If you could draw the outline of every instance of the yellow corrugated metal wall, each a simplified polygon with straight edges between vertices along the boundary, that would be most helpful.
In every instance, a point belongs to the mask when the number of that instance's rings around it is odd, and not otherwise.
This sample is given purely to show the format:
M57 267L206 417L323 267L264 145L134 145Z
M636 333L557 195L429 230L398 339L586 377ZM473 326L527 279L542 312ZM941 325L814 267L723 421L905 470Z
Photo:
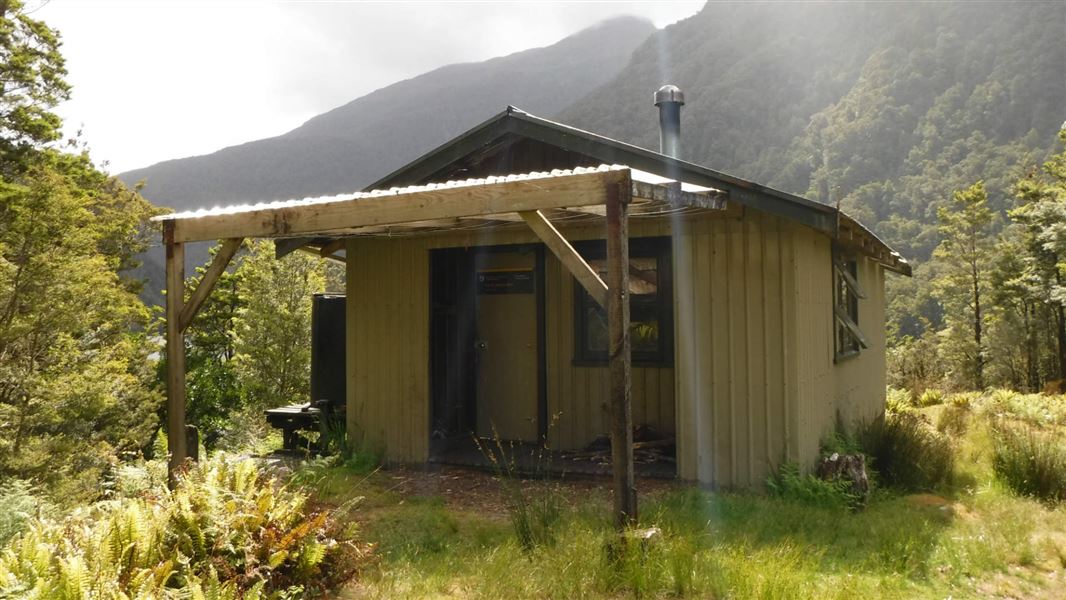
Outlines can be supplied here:
M860 325L871 345L858 356L834 365L830 239L821 233L750 209L742 218L709 217L686 220L674 238L675 368L633 368L633 422L678 435L678 477L724 487L761 486L770 468L787 459L809 464L817 455L819 441L832 430L838 410L846 421L876 416L884 407L884 270L870 259L859 260L859 279L869 298L859 301ZM386 459L419 463L427 459L430 416L429 363L429 252L432 248L537 242L532 233L518 229L506 232L388 240L353 240L348 242L348 426L385 451ZM578 449L607 429L607 368L573 365L573 279L549 252L545 264L547 389L549 415L558 415L548 434L554 448ZM669 220L632 220L631 237L665 235L675 226ZM570 240L602 237L601 229L564 229Z
M838 410L845 422L876 416L883 410L885 377L884 270L869 258L859 260L859 279L868 297L859 301L860 325L871 346L856 356L834 365L831 244L828 236L778 218L749 210L742 219L696 221L680 229L674 244L677 344L676 382L677 389L679 477L721 487L760 487L772 468L788 460L809 466L817 456L820 441L833 430Z
M783 458L790 433L787 402L789 386L785 365L789 358L786 328L787 293L792 257L791 231L777 219L750 211L745 218L694 220L674 239L676 311L679 477L725 487L754 485L764 479L770 465Z
M358 240L347 244L347 340L348 384L347 419L348 431L372 449L383 452L386 460L401 462L425 462L428 458L429 424L429 340L428 253L424 240Z
M577 366L572 364L574 349L574 279L552 255L546 259L546 321L548 410L555 420L549 431L549 441L556 449L575 449L584 447L593 437L608 432L608 414L609 374L607 366ZM674 377L672 367L636 367L632 368L632 403L633 421L635 425L649 425L659 432L673 434L675 426L674 405Z
M382 450L389 461L420 462L427 460L430 416L429 323L429 251L435 248L534 243L539 241L530 231L514 230L490 234L445 235L434 237L398 239L356 239L348 241L347 290L348 390L348 428L366 436L367 443ZM547 253L545 263L545 325L547 400L550 419L549 442L555 449L579 449L607 430L608 367L572 365L574 342L573 278L553 255ZM633 413L635 425L649 425L661 433L672 434L675 429L673 368L634 367L633 371ZM669 230L666 222L634 219L631 225L631 237L666 235ZM602 238L601 228L564 229L568 240Z
M884 269L871 259L861 256L857 262L858 280L867 297L859 301L859 326L870 346L856 355L834 363L834 326L832 314L832 285L831 243L827 237L806 229L796 229L797 312L804 318L798 319L799 335L798 340L804 350L799 356L798 419L799 460L808 465L817 455L820 442L833 431L839 415L845 426L853 426L856 420L873 419L884 411L886 375L885 370L886 345L885 324Z

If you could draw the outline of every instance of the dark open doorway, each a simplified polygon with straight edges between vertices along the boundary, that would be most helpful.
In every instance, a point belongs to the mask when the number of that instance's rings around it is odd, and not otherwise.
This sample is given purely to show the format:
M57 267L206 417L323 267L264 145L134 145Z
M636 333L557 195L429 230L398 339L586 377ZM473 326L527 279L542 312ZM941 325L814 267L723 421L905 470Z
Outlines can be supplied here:
M541 245L526 245L439 249L431 252L431 351L430 356L432 419L430 452L433 460L446 461L448 454L472 447L474 437L492 438L494 429L502 439L537 444L545 438L548 421L547 415L544 316L544 250Z

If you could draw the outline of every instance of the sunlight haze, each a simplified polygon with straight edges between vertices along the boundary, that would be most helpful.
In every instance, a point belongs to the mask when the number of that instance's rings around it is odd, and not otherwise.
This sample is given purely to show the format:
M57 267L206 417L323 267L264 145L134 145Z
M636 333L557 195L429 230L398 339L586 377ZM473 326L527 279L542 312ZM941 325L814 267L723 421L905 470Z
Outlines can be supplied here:
M80 129L96 162L108 161L107 170L116 173L170 159L208 153L220 148L285 133L310 118L387 85L451 63L477 61L549 44L612 16L631 15L647 18L660 28L698 12L702 2L388 3L323 2L202 2L54 0L36 9L32 1L27 8L61 33L73 97L59 108L68 137Z

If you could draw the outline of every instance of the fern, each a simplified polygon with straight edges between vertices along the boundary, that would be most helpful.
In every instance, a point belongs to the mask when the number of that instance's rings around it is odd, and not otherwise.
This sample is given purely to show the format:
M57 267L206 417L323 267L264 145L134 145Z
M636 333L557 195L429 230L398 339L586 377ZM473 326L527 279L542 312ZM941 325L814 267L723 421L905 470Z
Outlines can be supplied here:
M0 597L73 598L202 598L206 600L251 600L286 596L293 590L303 590L337 545L327 534L333 523L330 512L305 512L307 497L262 474L252 460L236 461L218 457L190 468L177 490L104 501L56 521L38 519L0 550Z

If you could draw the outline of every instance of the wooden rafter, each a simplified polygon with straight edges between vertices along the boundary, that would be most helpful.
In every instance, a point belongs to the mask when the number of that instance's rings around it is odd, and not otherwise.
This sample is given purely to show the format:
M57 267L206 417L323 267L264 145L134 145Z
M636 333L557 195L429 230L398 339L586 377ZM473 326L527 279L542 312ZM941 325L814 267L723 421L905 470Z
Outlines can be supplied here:
M606 308L608 288L598 274L573 247L544 215L540 210L534 211L524 211L519 213L534 232L570 272L600 306Z
M187 329L210 293L219 278L225 270L243 242L243 238L231 238L223 241L219 249L198 285L182 308L180 315L180 329L183 331Z
M338 251L344 248L345 243L345 239L336 239L322 246L319 252L319 255L324 258L330 258Z

